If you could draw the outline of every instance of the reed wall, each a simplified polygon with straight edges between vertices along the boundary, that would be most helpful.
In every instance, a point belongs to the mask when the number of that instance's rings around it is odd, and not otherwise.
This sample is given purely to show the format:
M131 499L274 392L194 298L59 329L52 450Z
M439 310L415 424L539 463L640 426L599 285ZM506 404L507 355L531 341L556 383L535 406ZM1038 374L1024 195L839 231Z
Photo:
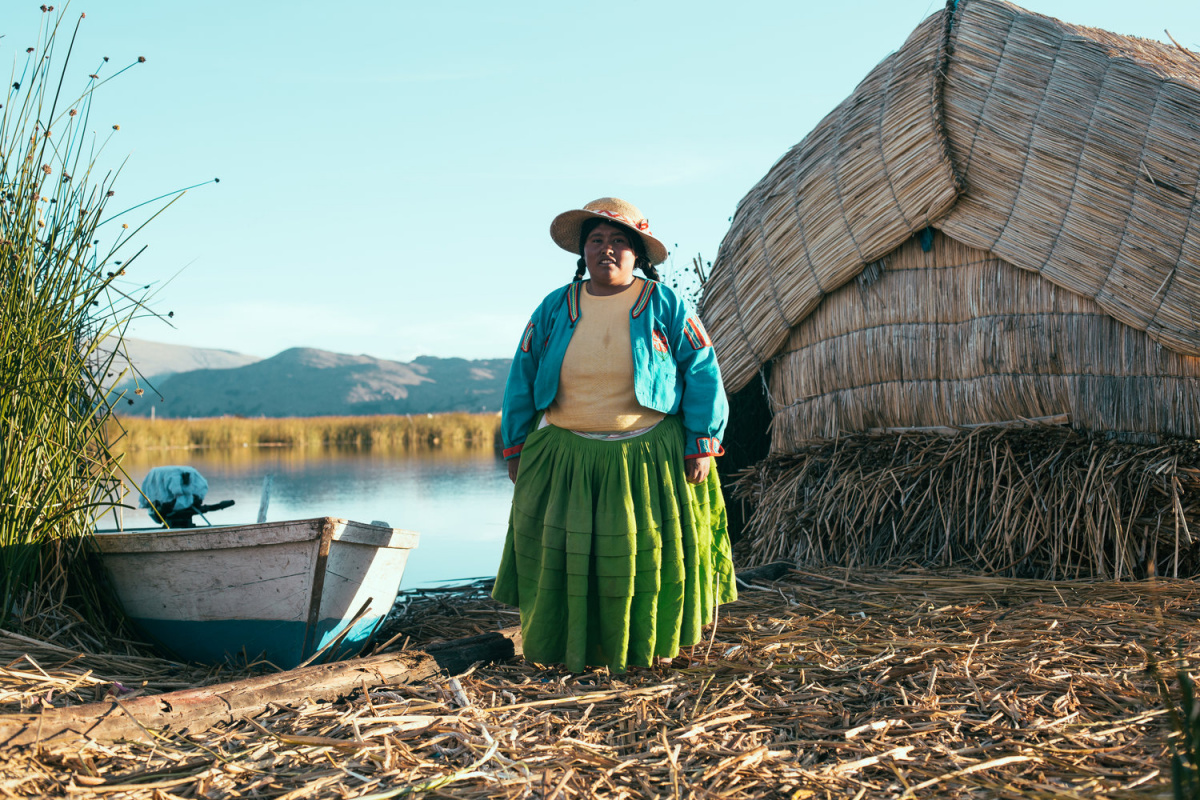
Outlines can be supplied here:
M771 369L772 452L793 452L811 440L836 437L840 432L893 428L970 426L1009 420L1059 417L1081 430L1158 434L1200 439L1200 357L1182 355L1159 345L1149 336L1110 317L1095 302L939 233L926 253L916 237L854 281L835 292L791 332Z

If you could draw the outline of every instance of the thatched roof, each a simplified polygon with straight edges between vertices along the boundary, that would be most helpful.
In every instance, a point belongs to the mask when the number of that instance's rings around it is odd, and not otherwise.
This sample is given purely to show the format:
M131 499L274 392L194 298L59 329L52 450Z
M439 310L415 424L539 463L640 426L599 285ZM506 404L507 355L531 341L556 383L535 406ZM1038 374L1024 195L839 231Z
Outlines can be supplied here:
M721 355L727 387L736 391L785 344L791 328L810 314L824 298L926 226L935 226L959 242L988 252L1096 303L1105 313L1181 354L1200 355L1200 75L1200 56L1180 48L1063 23L996 0L963 0L924 21L901 49L881 62L846 100L780 160L741 202L718 255L704 301L705 320Z

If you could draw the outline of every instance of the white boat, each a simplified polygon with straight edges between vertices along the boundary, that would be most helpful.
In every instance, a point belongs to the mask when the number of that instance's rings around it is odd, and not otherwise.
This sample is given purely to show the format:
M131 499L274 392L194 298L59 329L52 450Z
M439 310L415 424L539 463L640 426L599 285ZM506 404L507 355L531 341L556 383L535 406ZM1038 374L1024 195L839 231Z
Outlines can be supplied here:
M410 551L418 545L419 533L327 517L314 519L245 525L98 533L94 537L118 597L130 618L153 640L181 659L211 663L252 661L261 657L284 669L295 667L316 655L324 662L356 653L392 608Z

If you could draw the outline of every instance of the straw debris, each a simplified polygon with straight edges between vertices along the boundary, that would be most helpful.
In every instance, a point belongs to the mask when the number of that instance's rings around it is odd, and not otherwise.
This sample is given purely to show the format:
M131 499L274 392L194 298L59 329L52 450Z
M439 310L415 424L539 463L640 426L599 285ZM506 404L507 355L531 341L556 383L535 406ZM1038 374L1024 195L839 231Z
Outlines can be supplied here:
M486 666L420 686L380 686L331 702L310 701L271 708L253 720L197 733L161 732L155 744L98 744L69 748L10 748L0 752L0 787L8 796L187 797L393 797L417 793L466 798L701 797L1113 797L1167 786L1167 714L1145 669L1148 653L1193 663L1200 654L1196 583L1164 580L1139 583L1046 582L919 572L794 570L778 582L744 587L739 602L723 608L712 639L678 658L672 669L574 675L522 662ZM402 622L413 632L480 633L510 622L478 587L465 595L409 596ZM43 672L55 679L85 673L66 657L38 660ZM20 694L32 668L23 662L0 672L0 685Z

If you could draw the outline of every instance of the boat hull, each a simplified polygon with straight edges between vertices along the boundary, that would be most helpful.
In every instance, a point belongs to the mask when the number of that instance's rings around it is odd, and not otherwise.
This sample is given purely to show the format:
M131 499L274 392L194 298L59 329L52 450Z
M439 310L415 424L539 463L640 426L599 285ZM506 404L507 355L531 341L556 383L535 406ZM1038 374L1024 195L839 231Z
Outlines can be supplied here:
M327 517L307 520L226 527L97 534L95 538L110 579L128 616L153 640L178 658L206 663L268 661L282 669L292 668L321 652L320 661L334 660L358 651L393 605L410 551L417 546L418 533Z

